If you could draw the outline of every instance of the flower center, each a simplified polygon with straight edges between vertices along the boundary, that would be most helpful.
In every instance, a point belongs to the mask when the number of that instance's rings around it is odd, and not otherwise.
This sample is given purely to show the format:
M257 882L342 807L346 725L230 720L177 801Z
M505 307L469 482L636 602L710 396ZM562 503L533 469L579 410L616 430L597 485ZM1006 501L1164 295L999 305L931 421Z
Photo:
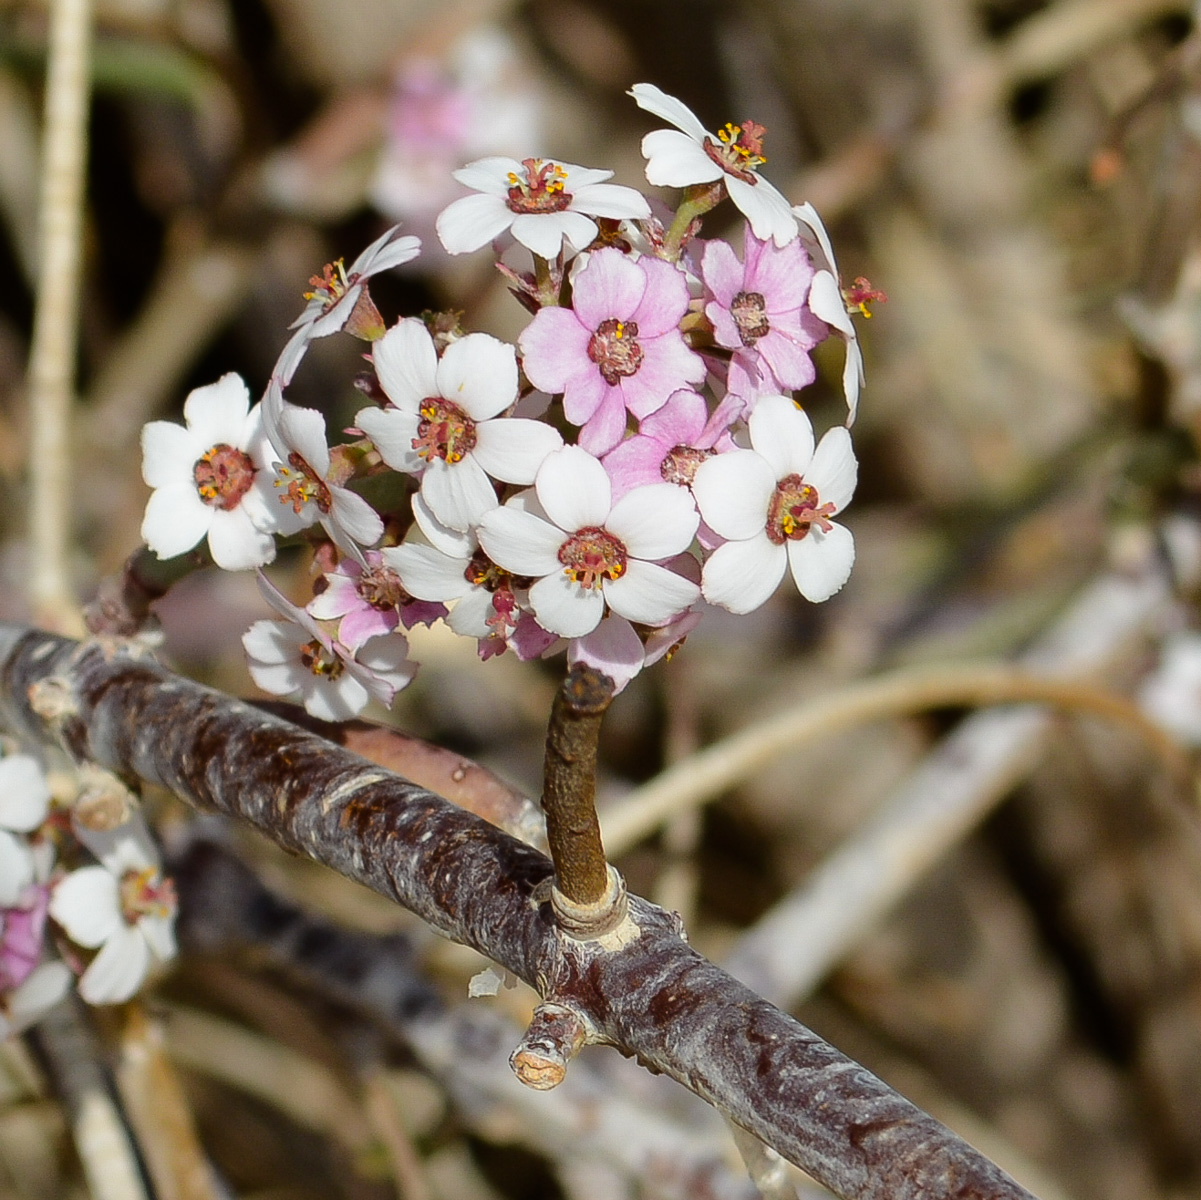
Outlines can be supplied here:
M628 564L627 552L622 542L600 527L586 527L571 535L560 547L558 557L570 579L584 588L598 587L603 579L615 580L624 575Z
M418 427L418 436L411 441L412 448L428 463L437 458L451 464L459 463L477 444L476 423L458 407L441 397L429 397L421 402L419 409L422 419Z
M177 903L173 881L160 876L156 868L147 867L140 870L128 870L119 881L119 897L122 914L126 923L133 924L145 916L167 918L175 911Z
M690 487L701 463L717 453L712 449L699 449L681 444L671 448L660 464L660 473L665 482Z
M522 161L522 172L509 172L507 179L508 187L507 205L513 212L521 214L536 214L560 212L569 208L573 196L564 190L566 173L561 166L552 161L530 158Z
M206 505L226 511L236 508L253 483L256 471L250 456L222 442L208 449L194 465L194 482L200 497Z
M753 347L754 343L770 331L770 326L765 309L765 298L760 292L744 292L736 294L731 302L730 311L738 331L740 339L744 347Z
M752 185L758 183L757 168L768 161L762 150L766 128L748 119L740 126L727 123L725 127L717 132L717 142L708 136L703 144L704 151L723 171Z
M377 611L385 612L393 610L410 601L412 597L404 588L397 573L383 564L365 567L355 585L357 593L369 607Z
M314 639L300 646L299 653L301 664L315 676L327 678L332 681L338 679L345 669L345 663L334 651L328 648L318 639Z
M767 536L773 544L781 545L788 540L800 540L807 536L812 526L816 525L824 533L832 528L829 518L835 514L834 504L821 502L816 488L804 482L799 474L791 474L778 482L768 508L766 527Z
M506 570L498 566L487 557L482 550L476 550L472 556L464 572L464 577L471 585L483 588L492 593L502 588L507 588L513 576Z
M609 386L616 386L622 378L634 375L641 366L644 356L644 351L637 340L638 326L636 322L608 319L602 322L590 339L587 352L590 360L597 364L600 373Z
M844 299L849 312L859 311L865 318L869 318L873 315L869 304L887 302L887 296L883 291L872 287L869 280L862 276L858 276L852 286L843 290Z
M279 498L281 503L290 505L298 516L306 504L314 503L322 514L328 514L332 506L332 498L329 488L321 477L298 452L292 450L288 457L289 466L276 465L277 478L273 486L283 489Z
M347 278L343 259L340 258L333 263L324 265L322 276L311 276L309 283L314 290L304 293L304 299L309 300L319 297L323 300L323 311L328 312L346 293L356 280Z

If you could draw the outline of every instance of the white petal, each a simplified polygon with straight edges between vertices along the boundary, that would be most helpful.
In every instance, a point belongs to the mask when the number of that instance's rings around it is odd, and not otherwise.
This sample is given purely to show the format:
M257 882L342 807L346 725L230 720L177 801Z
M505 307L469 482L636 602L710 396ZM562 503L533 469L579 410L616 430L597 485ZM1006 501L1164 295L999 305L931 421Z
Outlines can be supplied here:
M831 241L823 222L815 207L809 201L792 207L793 214L810 230L811 236L803 239L811 245L816 244L824 261L819 261L816 265L826 267L832 275L837 276L837 268Z
M162 916L146 915L139 919L137 926L154 956L165 962L177 954L177 947L174 931L174 916Z
M366 500L348 489L330 485L331 509L329 515L322 523L333 538L344 549L356 554L358 546L371 546L382 536L384 529L382 520Z
M41 963L31 973L7 998L7 1007L9 1022L9 1032L17 1032L31 1025L57 1004L67 992L73 979L70 969L61 960ZM0 1016L0 1036L4 1019Z
M845 584L853 566L855 553L852 533L845 527L834 522L827 533L814 529L803 539L787 542L787 556L794 580L802 596L814 603L822 602L834 594Z
M360 713L370 698L364 685L350 673L345 671L337 680L332 681L325 677L312 676L310 686L305 692L303 701L306 711L317 719L334 722L349 720Z
M470 561L464 558L450 557L433 547L407 542L399 546L384 548L381 552L384 562L397 572L405 588L413 596L424 601L448 601L465 595L471 586L464 575Z
M835 426L824 435L815 452L803 479L817 490L820 502L833 504L835 512L841 511L849 502L855 489L857 478L857 465L848 430L842 426Z
M456 604L447 620L447 624L455 633L465 636L480 638L488 636L491 630L486 621L493 615L492 594L482 587L469 589Z
M476 191L502 198L506 196L509 188L508 176L512 174L520 177L524 175L524 165L517 160L506 156L496 155L476 160L451 172L453 178L458 182Z
M682 133L671 130L657 130L645 136L641 144L642 153L647 160L645 174L649 182L657 186L687 187L697 183L713 182L725 176L723 169L707 155L699 142Z
M853 330L846 343L846 356L843 375L843 386L848 408L848 427L853 424L857 414L857 408L860 390L864 382L863 355Z
M166 421L154 421L144 425L141 434L143 480L152 488L157 488L187 483L194 487L194 465L199 458L210 446L201 444L192 432L177 424Z
M512 233L515 239L537 256L554 260L560 251L564 240L577 249L585 249L597 236L597 226L590 218L581 213L566 210L558 213L517 215L512 224Z
M696 584L657 564L631 560L626 571L619 579L605 581L603 586L604 596L614 612L632 621L644 623L658 623L686 609L700 599L700 590Z
M790 474L805 475L814 452L814 437L811 423L807 415L788 397L767 395L759 399L748 421L752 446L771 466L777 482Z
M72 940L85 947L97 947L123 925L120 909L117 880L103 866L87 866L72 872L56 884L50 898L49 915L64 928Z
M503 200L494 196L475 194L453 201L438 217L436 223L437 234L447 252L454 255L472 252L493 241L510 226L515 215Z
M4 830L0 830L0 909L14 905L24 890L34 879L34 861L27 841Z
M438 550L449 556L467 560L479 546L473 531L456 531L438 521L419 490L411 499L415 521L421 534Z
M436 379L438 360L431 336L422 321L416 318L405 318L397 323L372 345L372 360L381 386L391 401L403 411L416 414L423 399L437 394Z
M140 814L134 812L123 824L109 830L90 830L76 822L74 826L75 835L101 862L110 875L119 880L127 871L139 871L149 868L156 869L160 866L158 852L148 828Z
M308 640L307 633L294 624L268 620L258 620L242 636L243 647L253 662L267 666L275 666L298 661L299 647Z
M692 488L701 516L709 527L721 537L742 540L763 532L766 526L769 505L776 486L776 476L766 459L752 450L735 450L705 460L697 470Z
M639 83L630 88L628 94L632 96L640 108L667 121L699 142L706 138L707 132L697 117L682 101L664 92L653 84Z
M532 484L538 471L546 457L562 445L562 438L556 429L542 421L511 417L504 417L482 422L477 428L477 443L472 455L490 476L506 482L520 484Z
M433 460L422 478L421 491L433 513L444 524L452 529L464 532L479 523L483 515L498 504L496 494L488 476L473 454L469 454L458 463L450 464L440 459Z
M834 276L828 271L818 271L811 282L808 303L811 312L821 320L837 330L845 337L854 337L854 328L838 283Z
M564 530L572 532L585 527L603 525L611 506L611 482L600 461L578 446L565 446L547 456L537 475L535 489L540 502L550 518Z
M140 932L135 928L123 924L105 943L80 980L79 993L90 1004L116 1004L129 999L140 987L145 977L150 958L147 942Z
M220 509L213 510L208 536L208 545L214 561L219 568L231 571L246 570L269 563L274 559L276 550L274 536L257 528L240 507L227 512Z
M325 418L316 410L298 407L285 402L278 421L279 429L288 449L297 451L313 470L323 477L327 474L330 466L329 448L326 439ZM281 451L282 458L288 458L288 451Z
M688 490L668 483L637 486L616 502L605 523L605 528L623 542L630 554L638 559L659 560L680 553L690 545L699 523L696 504Z
M578 211L594 216L617 220L626 219L647 219L650 215L650 207L645 197L635 189L626 186L602 183L573 188L574 206Z
M426 462L413 447L413 440L417 437L421 420L417 413L399 409L382 409L371 407L359 410L355 418L355 426L363 431L372 441L384 462L395 470L411 474L420 474L425 468Z
M518 382L515 347L483 333L472 333L448 346L436 368L437 393L456 404L475 421L484 421L495 416L515 401Z
M798 236L797 224L787 200L774 186L760 175L754 184L733 176L727 176L726 183L730 198L747 219L756 237L763 241L770 239L779 247L785 246Z
M207 448L222 443L241 449L240 438L250 405L250 397L246 384L238 374L230 372L214 383L194 390L188 395L184 405L184 416L190 430Z
M211 522L213 509L204 504L192 482L157 488L148 501L141 528L141 537L160 559L169 559L190 550L206 537Z
M503 506L490 510L481 520L477 532L479 543L492 561L517 575L534 576L563 573L558 554L564 540L563 531L531 514Z
M29 754L12 754L0 759L0 828L28 833L37 828L45 818L49 807L50 793L44 771L38 761Z
M772 545L764 532L755 537L742 541L727 542L714 551L705 564L702 579L702 591L707 601L739 614L747 613L761 606L777 588L787 566L787 555L783 547Z
M529 595L530 604L540 624L549 631L569 638L582 637L594 630L602 618L605 606L602 591L598 588L585 588L571 580L563 570L558 570L539 580L531 587Z

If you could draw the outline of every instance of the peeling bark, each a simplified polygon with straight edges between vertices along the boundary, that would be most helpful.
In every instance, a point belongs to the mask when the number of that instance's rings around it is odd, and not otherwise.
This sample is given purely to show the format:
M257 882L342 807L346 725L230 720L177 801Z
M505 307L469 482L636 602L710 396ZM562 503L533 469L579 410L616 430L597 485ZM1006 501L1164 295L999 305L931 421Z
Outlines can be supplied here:
M545 999L580 1013L589 1041L609 1043L684 1084L841 1196L866 1200L1017 1200L1030 1194L978 1152L792 1018L772 1006L687 946L674 917L635 895L629 898L629 925L619 938L581 943L559 932L547 903L552 867L546 856L433 794L287 722L172 674L127 642L80 643L40 632L4 626L0 634L5 718L11 729L33 739L56 738L77 758L165 787L194 806L247 821L279 845L314 859L406 906L446 936L475 948L534 986Z

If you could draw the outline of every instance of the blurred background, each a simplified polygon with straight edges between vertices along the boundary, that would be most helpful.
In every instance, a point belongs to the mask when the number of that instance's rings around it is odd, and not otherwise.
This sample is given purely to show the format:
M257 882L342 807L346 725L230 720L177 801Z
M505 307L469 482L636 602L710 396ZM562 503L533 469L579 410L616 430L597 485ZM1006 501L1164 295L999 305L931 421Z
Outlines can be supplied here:
M1201 616L1201 33L1181 0L281 0L96 0L79 378L71 479L78 595L84 600L141 542L140 426L179 415L187 391L236 370L260 393L314 273L399 221L426 244L417 262L370 285L388 321L430 307L462 310L464 327L514 339L527 320L485 253L449 259L432 233L435 215L460 192L448 172L482 154L541 155L614 170L616 182L645 187L638 139L655 124L623 93L649 81L689 103L709 129L750 117L768 127L766 175L794 202L812 201L830 226L844 283L862 274L889 296L859 327L868 377L854 431L861 483L846 519L860 550L851 583L827 605L809 606L787 587L749 619L708 618L671 662L637 678L606 719L603 792L609 804L710 741L882 671L1038 655L1144 704L1181 739L1201 744L1201 671L1179 665ZM858 721L761 766L718 798L632 840L616 860L634 889L680 911L703 953L735 960L759 931L783 962L806 943L770 917L936 764L965 815L862 928L774 998L1051 1198L1201 1197L1201 850L1194 799L1130 723L1058 714L1015 741L956 706L915 700L902 717ZM506 1091L504 1062L533 996L522 987L467 1001L467 980L486 964L430 938L382 899L236 832L189 832L187 813L157 800L180 869L185 953L140 1013L102 1018L103 1059L136 1019L159 1029L214 1176L192 1195L541 1200L747 1194L732 1142L628 1073L609 1078L603 1049L584 1053L576 1098ZM23 403L37 261L38 142L46 61L47 5L0 0L0 542L0 616L23 620L30 558L23 491L31 417ZM423 671L385 720L483 762L530 796L538 792L544 723L561 664L478 663L473 645L440 628L413 638ZM251 578L209 570L188 577L158 605L169 663L233 694L252 695L239 637L265 609ZM10 1046L0 1076L0 1196L36 1200L81 1195L80 1167L36 1059ZM332 337L315 343L289 396L345 426L358 406L359 343ZM820 348L818 383L801 398L820 428L842 419L840 344ZM361 985L383 961L405 965L385 1013ZM990 774L956 745L965 730L1001 756ZM304 578L308 563L284 557L278 576ZM721 234L732 208L706 218L705 236ZM477 1027L481 1008L510 1024Z

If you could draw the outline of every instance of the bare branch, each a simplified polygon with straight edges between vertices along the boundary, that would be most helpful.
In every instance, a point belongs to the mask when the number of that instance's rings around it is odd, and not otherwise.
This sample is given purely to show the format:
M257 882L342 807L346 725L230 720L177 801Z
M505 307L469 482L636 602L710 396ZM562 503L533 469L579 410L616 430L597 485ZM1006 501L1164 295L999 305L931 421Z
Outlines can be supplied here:
M436 796L286 722L170 673L135 648L112 642L81 643L44 633L5 626L0 642L3 659L3 701L9 725L29 738L56 736L73 755L165 787L198 807L246 820L286 849L307 855L409 908L445 935L473 947L581 1016L590 1042L611 1044L686 1085L834 1192L863 1200L1017 1199L1030 1194L958 1137L790 1017L770 1005L686 945L674 917L631 895L627 923L610 938L578 941L561 932L545 901L553 868L545 856Z

